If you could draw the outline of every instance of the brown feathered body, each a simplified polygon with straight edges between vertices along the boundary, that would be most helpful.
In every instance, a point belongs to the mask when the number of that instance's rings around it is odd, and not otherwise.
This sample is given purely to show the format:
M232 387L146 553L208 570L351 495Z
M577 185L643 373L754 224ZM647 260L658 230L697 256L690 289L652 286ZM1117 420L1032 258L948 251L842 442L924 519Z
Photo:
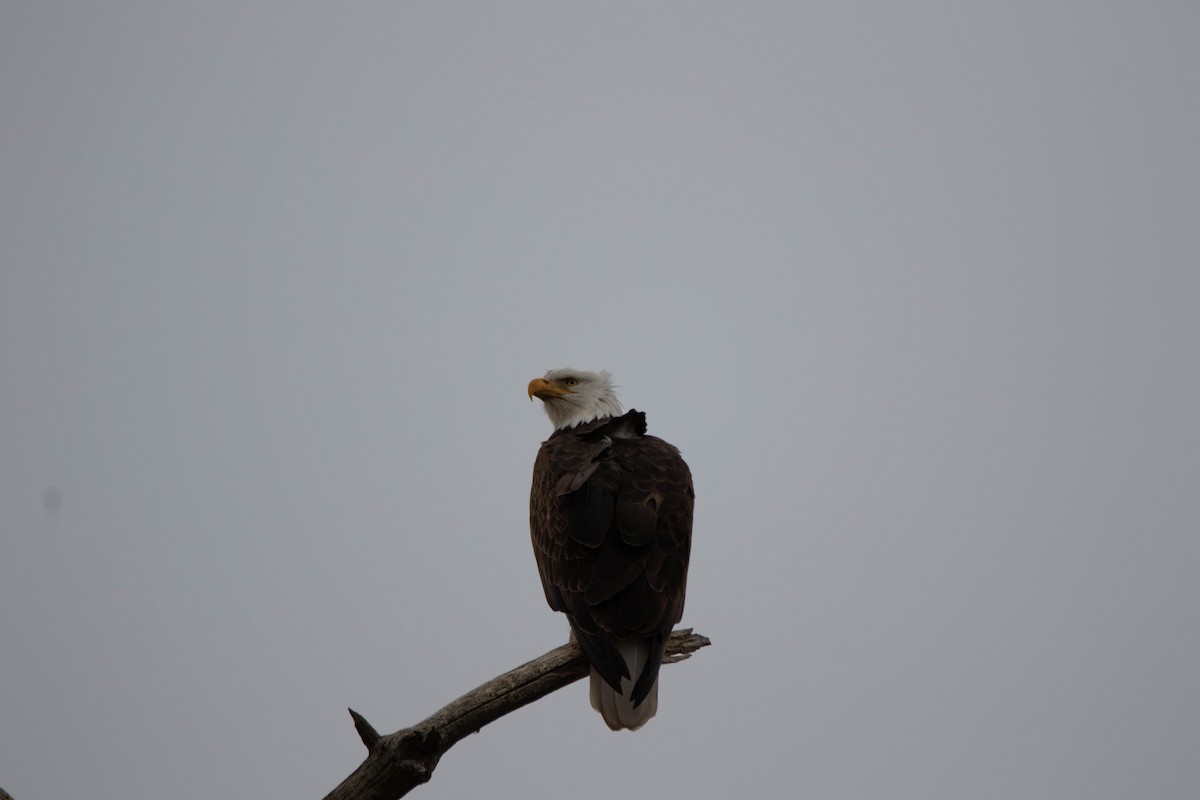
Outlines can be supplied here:
M667 637L683 613L691 538L694 497L691 473L676 447L646 432L645 414L633 410L619 417L605 417L571 428L557 430L540 448L534 466L530 508L532 542L548 605L567 615L575 638L591 663L591 701L612 729L638 729L657 710L657 679Z

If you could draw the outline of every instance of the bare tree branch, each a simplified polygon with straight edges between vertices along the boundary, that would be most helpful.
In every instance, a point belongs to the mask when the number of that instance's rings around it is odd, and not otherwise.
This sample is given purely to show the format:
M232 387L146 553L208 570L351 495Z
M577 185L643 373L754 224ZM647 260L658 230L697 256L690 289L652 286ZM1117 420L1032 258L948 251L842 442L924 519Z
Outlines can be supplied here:
M587 662L577 645L572 642L491 680L459 698L415 726L381 736L362 715L350 709L356 730L369 751L366 760L336 788L324 800L394 800L429 780L442 755L456 743L495 720L588 675ZM662 662L670 664L683 660L699 649L712 643L705 637L686 629L672 633Z

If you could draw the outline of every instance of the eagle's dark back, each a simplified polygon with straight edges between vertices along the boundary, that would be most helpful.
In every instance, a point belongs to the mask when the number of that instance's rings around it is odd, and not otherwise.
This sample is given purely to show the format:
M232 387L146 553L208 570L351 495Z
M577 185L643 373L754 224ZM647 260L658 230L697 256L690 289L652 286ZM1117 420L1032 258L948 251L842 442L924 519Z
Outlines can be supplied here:
M656 681L666 639L683 613L691 536L694 495L690 471L675 446L646 433L645 415L634 410L620 417L603 419L555 432L542 446L535 461L530 506L532 542L546 598L552 608L567 614L576 637L594 669L592 700L611 727L638 727L653 714L657 701ZM618 715L599 707L597 678L626 700Z

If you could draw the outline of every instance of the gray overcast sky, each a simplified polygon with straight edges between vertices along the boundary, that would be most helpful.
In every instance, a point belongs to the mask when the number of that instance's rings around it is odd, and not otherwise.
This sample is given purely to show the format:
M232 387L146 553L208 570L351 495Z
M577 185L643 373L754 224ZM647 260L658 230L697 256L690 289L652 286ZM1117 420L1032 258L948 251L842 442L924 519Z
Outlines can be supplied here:
M347 705L389 732L414 722L478 683L566 641L566 623L545 606L527 538L527 494L532 458L550 426L524 385L550 367L608 368L654 432L680 445L696 476L697 518L686 622L716 644L663 674L660 716L638 734L610 734L576 685L487 728L449 753L421 797L783 796L813 798L1190 798L1200 793L1200 423L1200 7L1195 2L815 3L9 3L0 17L0 784L19 800L323 796L363 759Z

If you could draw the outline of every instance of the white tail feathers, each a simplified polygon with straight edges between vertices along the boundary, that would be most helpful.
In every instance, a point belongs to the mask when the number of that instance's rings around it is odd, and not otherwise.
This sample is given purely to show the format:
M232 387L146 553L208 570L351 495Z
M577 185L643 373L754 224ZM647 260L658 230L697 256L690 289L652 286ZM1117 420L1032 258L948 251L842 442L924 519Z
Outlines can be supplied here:
M593 668L590 673L590 699L592 707L599 712L611 730L637 730L656 714L658 702L658 682L657 678L642 703L635 708L631 699L634 687L645 666L650 654L650 643L644 640L626 639L618 642L617 647L623 658L632 677L621 679L622 693L617 693Z

